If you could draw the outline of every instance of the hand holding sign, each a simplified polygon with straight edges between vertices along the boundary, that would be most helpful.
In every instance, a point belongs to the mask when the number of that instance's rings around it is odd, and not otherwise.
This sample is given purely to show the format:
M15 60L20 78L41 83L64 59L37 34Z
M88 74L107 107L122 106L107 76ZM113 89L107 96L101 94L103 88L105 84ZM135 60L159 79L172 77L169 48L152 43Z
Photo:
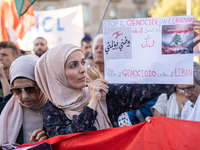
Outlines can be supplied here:
M103 23L104 45L105 73L105 79L109 81L109 83L142 83L146 84L150 83L167 84L191 84L193 81L193 74L190 73L193 71L193 34L194 30L193 25L194 16L179 16L175 17L151 18L130 19L112 20L104 20ZM200 28L200 21L194 21L195 28L199 30ZM196 41L200 41L200 39L197 35Z

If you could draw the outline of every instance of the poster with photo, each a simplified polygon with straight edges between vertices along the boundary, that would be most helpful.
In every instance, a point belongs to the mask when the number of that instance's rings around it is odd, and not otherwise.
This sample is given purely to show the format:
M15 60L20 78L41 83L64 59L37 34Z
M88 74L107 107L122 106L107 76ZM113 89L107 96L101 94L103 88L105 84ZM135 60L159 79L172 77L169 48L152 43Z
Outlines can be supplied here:
M103 28L104 56L104 73L105 79L109 81L109 83L130 84L138 83L139 84L193 84L193 41L194 29L193 24L194 16L174 16L172 17L148 18L118 19L119 20L103 20L102 24Z
M194 29L193 24L179 24L177 25L163 25L162 28L162 54L186 54L193 53L193 47Z

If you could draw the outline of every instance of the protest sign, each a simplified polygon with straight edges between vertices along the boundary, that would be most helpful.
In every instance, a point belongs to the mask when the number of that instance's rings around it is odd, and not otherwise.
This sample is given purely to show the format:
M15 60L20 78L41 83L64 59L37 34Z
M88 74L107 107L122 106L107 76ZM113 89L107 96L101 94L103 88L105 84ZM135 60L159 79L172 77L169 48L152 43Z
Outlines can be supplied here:
M84 36L84 29L83 20L82 9L81 5L78 6L62 9L43 11L35 11L35 15L37 19L37 25L29 30L24 37L19 43L20 48L24 50L33 50L33 41L38 37L42 37L46 39L48 44L48 47L51 48L59 44L69 43L75 45L80 46L81 40Z
M130 19L108 20L103 20L104 49L105 71L105 79L109 81L109 83L120 83L159 84L193 84L193 43L194 29L193 24L194 16L178 16L176 17L146 18Z

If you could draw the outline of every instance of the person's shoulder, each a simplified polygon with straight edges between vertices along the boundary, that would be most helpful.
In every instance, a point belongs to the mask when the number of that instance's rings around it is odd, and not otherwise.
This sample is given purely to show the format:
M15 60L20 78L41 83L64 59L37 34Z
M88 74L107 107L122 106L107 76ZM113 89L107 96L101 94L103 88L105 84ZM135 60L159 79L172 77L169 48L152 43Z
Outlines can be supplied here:
M51 101L47 101L43 107L42 110L43 112L52 111L53 111L54 107L53 103Z
M176 99L176 92L174 92L172 93L168 96L168 99Z
M50 101L47 101L43 107L44 108L46 108L50 106L51 107L55 105Z
M0 105L0 107L4 107L6 105L7 101L3 102L1 102Z
M167 98L167 93L163 93L158 97Z
M64 114L64 111L56 106L50 101L47 101L47 102L43 107L42 109L43 113L54 115L60 114Z
M5 102L1 102L0 105L0 115L3 109L7 103L7 101Z
M4 100L5 101L11 100L10 99L13 95L11 93L7 95L3 98Z
M47 101L45 105L43 106L43 110L47 109L50 110L54 111L55 110L60 109L54 105L51 101Z
M166 93L162 93L158 98L157 100L157 104L160 103L158 104L163 104L163 102L165 102L166 100L166 103L168 98Z

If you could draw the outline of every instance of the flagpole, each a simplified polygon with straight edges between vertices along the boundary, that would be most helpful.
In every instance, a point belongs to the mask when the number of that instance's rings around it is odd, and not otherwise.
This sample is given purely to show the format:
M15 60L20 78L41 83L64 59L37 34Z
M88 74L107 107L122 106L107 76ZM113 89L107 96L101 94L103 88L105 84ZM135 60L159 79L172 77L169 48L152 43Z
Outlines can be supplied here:
M191 15L191 0L187 0L187 6L186 13L187 15Z
M101 27L102 21L104 18L108 8L111 1L112 0L108 0L107 4L101 19L99 24L98 29L95 35L96 36L99 32Z

